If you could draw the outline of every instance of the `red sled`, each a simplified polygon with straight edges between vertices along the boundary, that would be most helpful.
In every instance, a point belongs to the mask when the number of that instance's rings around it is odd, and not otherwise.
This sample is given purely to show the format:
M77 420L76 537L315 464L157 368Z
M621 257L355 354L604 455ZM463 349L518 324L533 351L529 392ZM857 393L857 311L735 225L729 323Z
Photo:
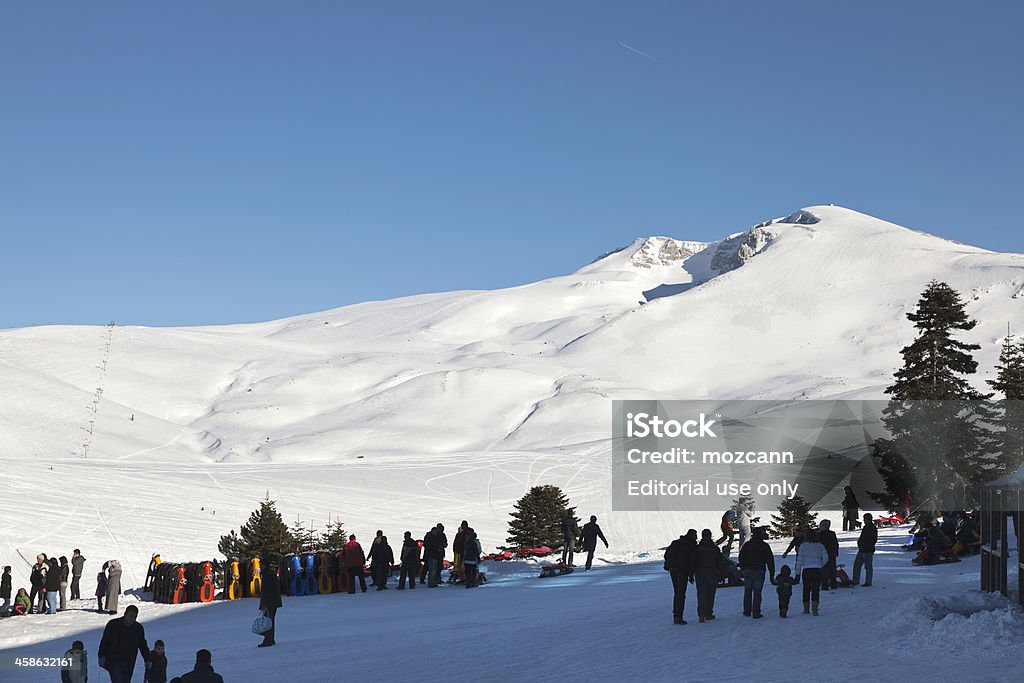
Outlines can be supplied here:
M879 528L884 528L902 525L907 522L901 517L897 515L892 515L887 517L880 517L873 520L876 527Z
M549 546L541 546L534 548L525 548L521 549L516 553L516 557L522 558L535 557L543 557L551 554L554 552Z
M546 564L541 566L541 572L538 578L547 578L565 575L572 573L574 568L563 562L554 563L554 564Z
M503 551L505 552L488 554L482 558L482 561L502 561L511 560L513 557L513 553L509 551Z
M852 587L853 583L850 577L843 567L846 565L840 564L836 566L835 579L837 587Z

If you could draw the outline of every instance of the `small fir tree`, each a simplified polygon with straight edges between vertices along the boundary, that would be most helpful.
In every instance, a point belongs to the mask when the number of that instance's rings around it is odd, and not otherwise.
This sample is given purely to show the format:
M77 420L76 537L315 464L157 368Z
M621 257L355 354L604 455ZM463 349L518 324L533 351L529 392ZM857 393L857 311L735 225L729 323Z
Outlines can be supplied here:
M559 487L551 485L535 486L515 503L515 512L510 513L511 518L507 542L512 549L531 548L544 545L556 549L562 546L561 524L566 509L570 508L568 500Z
M276 509L275 502L268 498L260 503L260 507L251 514L247 522L240 528L238 533L232 531L221 537L218 547L219 551L230 559L244 560L253 557L260 557L265 566L276 566L282 557L292 551L294 540L280 514Z
M770 533L773 538L788 538L794 536L798 530L806 530L817 525L817 514L810 511L811 504L800 496L795 496L783 499L778 509L779 515L771 514L771 522Z
M347 533L341 520L336 520L328 523L324 531L319 537L319 550L338 550L342 549L347 541Z
M1008 330L999 358L996 379L987 381L988 385L998 392L1004 400L999 403L998 412L998 435L1006 471L1015 471L1024 459L1024 340L1014 341Z

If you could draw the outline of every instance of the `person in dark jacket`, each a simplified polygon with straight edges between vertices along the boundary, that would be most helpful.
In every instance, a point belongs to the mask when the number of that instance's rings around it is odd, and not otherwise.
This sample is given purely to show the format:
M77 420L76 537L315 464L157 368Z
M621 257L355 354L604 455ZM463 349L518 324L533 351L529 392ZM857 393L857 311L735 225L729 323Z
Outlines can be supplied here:
M363 570L365 563L365 556L362 547L356 540L356 536L353 533L349 538L349 542L345 544L343 564L349 576L349 594L355 594L356 581L359 581L361 592L365 593L367 589L365 578Z
M212 664L212 653L208 650L202 649L196 652L196 662L192 671L185 674L172 680L172 683L176 681L183 683L223 683L223 678L214 671Z
M871 515L866 512L863 516L863 527L857 542L858 550L854 564L852 582L853 587L859 585L861 567L865 569L865 578L864 587L871 587L873 577L873 558L877 541L878 532Z
M394 556L393 551L388 542L386 536L381 536L379 541L375 541L371 548L368 558L373 578L373 582L376 587L377 591L387 590L387 581L390 574L391 568L394 563Z
M693 573L697 591L697 609L700 624L715 619L713 612L716 591L722 572L725 568L726 562L721 550L713 540L711 529L704 529L694 554Z
M717 546L727 542L724 554L727 558L731 553L731 549L735 539L736 528L735 530L736 513L735 509L730 509L723 513L720 526L723 536L715 542Z
M418 576L420 567L420 547L416 540L413 539L410 530L404 533L403 543L400 552L400 570L398 586L398 590L405 590L406 579L408 578L411 590L416 588L416 577Z
M12 566L4 566L2 576L0 576L0 601L2 601L2 605L0 605L0 617L7 616L11 608L12 586Z
M478 569L481 556L481 544L474 529L467 527L465 534L464 546L462 559L463 567L464 584L466 588L471 588L477 586L479 582L479 574Z
M799 548L804 541L807 533L807 528L797 528L791 541L782 555L782 559L786 559L791 552L796 551L799 555Z
M100 667L108 671L112 683L130 683L135 665L137 653L141 655L144 662L148 660L150 652L146 642L144 628L137 620L138 608L134 605L130 605L125 609L124 616L110 620L104 630L97 653Z
M45 554L39 554L36 558L36 563L33 565L30 576L30 592L29 597L36 612L41 614L44 610L45 594L45 578L48 567L47 558Z
M264 579L260 596L259 608L271 620L271 629L264 634L264 639L257 647L266 647L275 645L276 613L282 606L282 600L280 579L273 569L269 569Z
M452 544L454 556L453 557L453 566L455 570L462 571L462 560L467 531L469 528L468 522L463 520L458 529Z
M758 528L753 534L753 538L741 547L738 558L739 566L743 569L744 583L743 614L756 619L762 618L761 604L766 572L774 584L775 565L774 556L770 547L764 539L764 531Z
M566 509L561 522L561 528L563 540L562 562L570 567L575 566L573 562L576 540L580 536L580 531L574 513L572 509Z
M45 578L44 587L47 606L46 614L57 614L58 598L60 587L60 580L61 576L59 564L57 558L51 558L48 562L48 569Z
M673 587L673 620L675 624L685 625L686 622L683 617L684 612L687 583L693 581L694 556L697 546L697 531L691 528L686 534L673 541L666 550L664 558L664 570L669 571Z
M843 516L843 531L854 531L858 522L859 503L851 486L848 485L844 487L844 497L842 502Z
M69 583L70 568L67 557L62 555L59 559L60 563L59 571L60 575L59 592L59 605L58 610L62 612L67 610L67 590Z
M792 594L795 581L790 569L789 565L783 565L774 581L776 588L779 604L779 616L786 619Z
M106 575L102 570L96 575L97 587L95 592L95 596L97 599L97 611L101 613L106 612L104 602L107 590L107 580Z
M444 526L439 522L424 540L424 556L427 562L427 587L438 587L441 582L441 571L443 566L445 551L448 545L448 541L444 531Z
M70 589L70 598L73 600L81 598L80 589L80 581L86 560L81 554L80 549L74 549L71 561L71 575L72 579Z
M822 567L821 576L821 590L826 591L837 588L836 576L836 569L839 550L839 546L838 539L835 532L830 529L830 520L825 519L819 523L818 540L825 548L828 555L828 562Z
M71 647L64 653L63 662L61 668L61 683L87 683L88 679L88 655L83 642L79 640L74 640Z
M609 545L603 533L597 523L597 517L592 515L589 522L584 525L581 533L582 537L582 548L587 554L585 569L588 572L591 568L594 555L597 545L597 540L599 537L608 549Z
M167 667L168 663L165 651L164 642L161 640L156 640L150 654L144 678L145 683L167 683Z

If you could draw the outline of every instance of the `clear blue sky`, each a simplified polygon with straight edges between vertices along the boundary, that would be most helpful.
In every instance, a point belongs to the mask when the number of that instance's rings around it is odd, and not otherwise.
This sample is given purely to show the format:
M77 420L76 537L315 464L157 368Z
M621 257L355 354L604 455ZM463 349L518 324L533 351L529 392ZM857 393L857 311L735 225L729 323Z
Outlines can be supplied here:
M0 327L55 323L184 325L264 320L419 292L510 286L568 272L639 235L664 234L686 239L712 239L810 204L836 203L906 225L995 250L1022 252L1024 6L1018 2L815 2L347 2L3 3L0 7L0 224L2 236Z

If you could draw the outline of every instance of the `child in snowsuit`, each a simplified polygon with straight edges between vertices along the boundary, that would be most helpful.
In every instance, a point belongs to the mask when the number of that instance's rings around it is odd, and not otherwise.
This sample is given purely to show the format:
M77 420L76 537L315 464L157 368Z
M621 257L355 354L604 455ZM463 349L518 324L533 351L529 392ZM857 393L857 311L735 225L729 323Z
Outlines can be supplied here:
M163 640L156 640L150 654L145 675L145 683L166 683L167 679L167 661L164 644Z
M789 565L783 565L780 570L779 574L775 579L776 588L779 604L779 614L781 618L786 618L790 601L792 595L794 582Z
M29 614L32 608L32 601L28 593L25 588L19 588L14 604L14 607L11 613L11 616L23 616Z
M104 612L104 601L107 591L107 579L104 572L100 571L97 575L97 587L95 593L97 599L98 609L100 613Z
M62 666L61 671L61 683L86 683L88 680L88 657L82 641L76 639L73 643L70 649L64 653L64 660L71 660Z

